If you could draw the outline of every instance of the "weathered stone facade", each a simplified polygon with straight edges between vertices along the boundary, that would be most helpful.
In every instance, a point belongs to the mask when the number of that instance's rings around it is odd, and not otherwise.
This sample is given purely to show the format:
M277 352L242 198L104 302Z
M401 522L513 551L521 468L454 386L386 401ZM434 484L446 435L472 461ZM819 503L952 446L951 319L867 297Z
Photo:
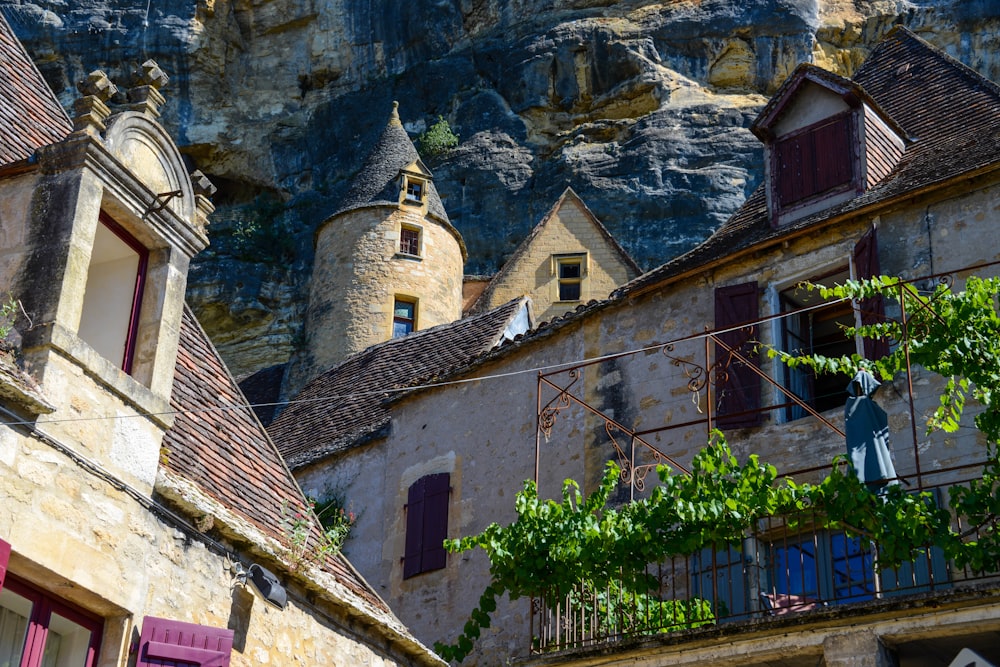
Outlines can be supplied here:
M567 189L493 279L475 306L478 311L494 308L520 296L528 296L532 299L534 318L539 322L548 321L588 301L606 299L613 290L639 275L641 271L572 189ZM561 299L560 284L566 280L562 266L566 261L580 268L571 272L570 284L577 285L567 299Z
M189 259L208 244L205 227L212 187L198 172L189 176L176 147L157 120L165 76L151 60L143 64L143 78L129 91L127 108L108 108L115 86L98 72L83 83L75 119L68 119L0 17L0 113L0 285L15 307L0 325L12 330L0 356L0 613L4 623L0 656L19 665L68 664L103 667L158 664L191 652L218 665L298 664L439 665L444 664L409 633L342 556L324 550L304 497L183 300ZM199 631L230 641L221 648L176 636L147 637L151 627L193 622ZM272 592L270 605L252 593L245 574L253 563L272 572L284 596Z
M802 280L858 276L858 246L865 238L877 238L878 271L929 286L943 272L959 283L967 274L998 275L1000 252L991 240L1000 211L1000 177L993 147L1000 95L991 83L939 87L966 102L935 98L933 113L964 117L984 144L958 150L963 130L934 118L919 127L924 144L908 143L902 168L871 189L783 227L772 227L763 190L708 243L623 287L609 299L559 319L448 377L462 382L415 391L391 402L391 430L298 472L307 492L335 492L360 505L374 498L371 512L363 512L346 549L368 579L381 585L400 617L425 641L454 640L489 580L489 563L481 552L449 556L446 568L403 580L401 559L407 489L415 477L432 472L451 473L447 535L458 538L513 519L513 499L525 479L537 478L542 497L558 497L562 479L575 478L591 490L611 458L637 466L657 462L641 445L634 459L629 446L637 433L679 470L704 446L718 415L726 375L713 372L712 363L726 361L712 337L717 329L742 328L747 322L720 323L717 307L720 290L752 283L754 341L784 349L791 315L809 307L789 304L790 290ZM769 615L755 593L744 620L674 635L652 635L627 642L527 659L526 664L632 664L813 665L822 660L831 665L924 665L930 654L946 665L963 646L974 646L995 661L1000 601L995 578L973 581L974 574L951 568L932 586L904 597L876 596L861 605L831 606L814 614ZM794 412L793 385L783 366L763 355L754 382L760 392L759 424L725 431L740 461L754 453L802 482L818 479L835 455L844 453L843 403L819 411L819 418ZM983 436L970 427L953 434L925 433L925 419L937 406L943 379L918 368L887 383L876 399L887 412L896 474L911 484L947 484L976 471L954 469L983 459ZM541 629L531 624L529 600L501 601L470 659L473 664L498 665L512 656L527 656ZM903 31L892 34L880 56L885 72L868 70L864 85L881 92L897 90L895 57L921 65L923 76L971 76ZM909 130L933 111L909 97L904 104L886 94L891 110ZM539 410L548 407L552 428L539 429ZM567 391L568 401L539 379L539 374ZM643 491L623 483L620 501ZM628 429L608 428L611 419ZM906 171L918 163L928 170Z

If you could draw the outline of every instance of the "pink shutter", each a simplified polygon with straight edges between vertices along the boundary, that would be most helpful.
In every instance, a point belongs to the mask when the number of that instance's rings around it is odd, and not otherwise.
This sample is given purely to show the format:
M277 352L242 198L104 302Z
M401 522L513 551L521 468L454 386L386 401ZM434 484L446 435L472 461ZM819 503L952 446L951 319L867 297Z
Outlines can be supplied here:
M760 424L760 378L751 366L756 367L758 363L758 356L755 350L759 312L758 287L756 281L715 289L715 303L716 329L739 327L718 335L721 341L738 352L749 361L750 365L731 357L722 345L716 345L716 362L724 364L725 380L716 385L716 426L722 429L741 428ZM748 330L740 325L755 323Z
M873 226L872 229L859 240L854 249L853 256L857 278L862 280L880 275L876 230ZM860 318L862 325L869 325L885 321L885 309L884 300L881 294L867 299L860 300L857 305L860 310ZM884 338L875 339L863 338L863 351L865 359L879 359L889 354L889 342Z
M406 528L403 575L404 579L411 577L422 572L422 554L424 549L423 544L424 501L426 481L426 477L418 480L409 488L407 505L405 509L406 517Z
M148 616L144 618L136 667L156 667L197 665L201 667L229 667L234 635L232 630L188 623Z
M448 506L450 493L450 473L441 473L428 476L425 490L423 532L422 572L445 568L447 560L447 552L442 544L447 537Z
M2 591L11 552L11 545L2 539L0 539L0 591Z

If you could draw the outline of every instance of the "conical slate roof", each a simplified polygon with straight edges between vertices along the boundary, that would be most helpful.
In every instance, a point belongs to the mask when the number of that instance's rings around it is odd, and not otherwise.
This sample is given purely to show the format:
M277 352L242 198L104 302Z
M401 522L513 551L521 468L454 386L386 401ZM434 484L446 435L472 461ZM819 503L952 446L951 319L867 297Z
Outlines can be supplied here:
M393 109L385 129L357 175L349 186L341 207L335 215L364 207L386 205L394 206L399 204L400 170L421 159L400 120L398 113L398 102L393 102ZM428 215L449 226L449 219L432 180L427 180L426 195ZM422 168L429 176L430 172L421 161Z

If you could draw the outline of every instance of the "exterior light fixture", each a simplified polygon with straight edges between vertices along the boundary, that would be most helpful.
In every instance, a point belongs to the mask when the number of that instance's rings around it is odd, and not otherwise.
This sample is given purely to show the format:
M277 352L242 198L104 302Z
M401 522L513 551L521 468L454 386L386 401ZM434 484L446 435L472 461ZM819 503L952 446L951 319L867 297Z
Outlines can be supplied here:
M255 562L249 568L244 569L241 563L231 563L235 572L233 586L238 584L250 589L267 604L283 611L287 604L287 593L275 574Z

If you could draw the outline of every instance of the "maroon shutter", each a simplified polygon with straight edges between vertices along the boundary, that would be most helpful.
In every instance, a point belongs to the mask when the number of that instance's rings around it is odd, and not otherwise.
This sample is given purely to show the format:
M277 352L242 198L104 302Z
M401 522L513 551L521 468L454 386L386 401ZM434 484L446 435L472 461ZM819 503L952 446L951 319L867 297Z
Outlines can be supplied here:
M858 279L867 279L880 275L876 230L874 227L859 240L854 249L853 258L855 266L856 275ZM860 300L857 306L860 310L860 319L862 325L876 324L885 321L885 308L884 299L880 294L870 298ZM875 339L863 338L863 352L866 359L879 359L889 354L889 342L884 338Z
M424 497L427 477L418 480L409 488L407 504L405 509L406 517L406 530L403 575L404 579L411 577L422 572L421 565L421 558L423 550Z
M846 114L833 121L805 130L781 139L775 143L778 200L782 206L787 206L852 181L853 159L850 116Z
M2 591L11 552L11 545L2 539L0 539L0 591Z
M716 385L716 426L723 429L753 426L760 423L760 377L749 365L730 356L723 346L716 344L715 361L724 365L725 380ZM715 329L738 327L733 330L718 334L719 339L728 346L737 351L755 367L759 361L755 348L759 315L758 287L756 281L715 289ZM748 330L741 325L755 323Z
M228 629L212 627L147 616L144 618L136 667L186 666L191 664L203 667L229 667L233 642L234 632Z
M446 567L447 553L442 543L447 537L448 504L450 491L450 473L440 473L422 477L409 488L406 510L406 532L403 573L404 579L425 572Z
M450 491L450 473L442 473L428 476L424 506L422 572L445 568L447 556L443 543L447 536L448 507Z
M850 116L844 115L835 121L819 127L811 134L813 142L815 177L814 189L810 194L817 194L851 181L851 167L853 160L850 138Z

